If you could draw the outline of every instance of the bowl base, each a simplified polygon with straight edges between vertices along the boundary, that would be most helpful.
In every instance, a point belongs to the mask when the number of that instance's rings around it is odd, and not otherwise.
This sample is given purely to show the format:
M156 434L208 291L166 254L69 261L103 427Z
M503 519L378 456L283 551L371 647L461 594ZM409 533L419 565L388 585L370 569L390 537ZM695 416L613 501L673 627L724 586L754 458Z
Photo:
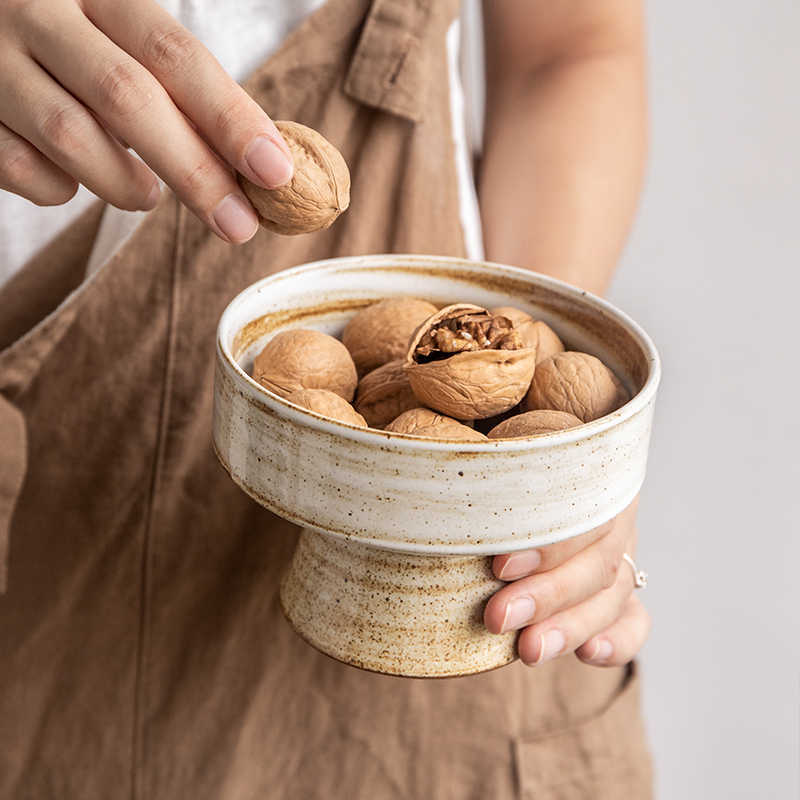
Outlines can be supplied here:
M472 674L500 667L516 659L516 633L490 634L483 624L483 610L487 599L505 584L491 574L491 559L485 556L427 556L390 551L303 529L293 559L281 584L280 601L288 621L307 642L325 654L350 665L385 674L413 677L445 677Z

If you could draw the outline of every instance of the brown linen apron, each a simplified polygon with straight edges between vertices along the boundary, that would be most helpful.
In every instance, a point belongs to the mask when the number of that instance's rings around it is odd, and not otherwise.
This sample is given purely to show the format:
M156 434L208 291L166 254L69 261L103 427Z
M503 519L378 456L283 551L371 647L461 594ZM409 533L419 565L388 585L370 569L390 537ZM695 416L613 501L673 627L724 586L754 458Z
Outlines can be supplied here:
M239 249L225 245L167 194L107 265L65 299L80 281L103 208L93 207L0 291L0 554L10 540L6 594L0 598L0 797L35 800L361 798L618 800L650 797L650 765L640 716L636 670L591 668L569 656L531 670L518 663L484 675L437 681L408 680L363 672L320 655L294 634L280 614L277 596L279 577L294 549L296 530L247 499L216 462L210 445L214 335L220 311L240 289L269 273L320 257L394 251L463 254L449 110L445 36L457 3L428 0L331 0L301 25L246 86L274 118L292 118L319 129L341 148L353 172L352 207L328 232L283 239L264 231Z

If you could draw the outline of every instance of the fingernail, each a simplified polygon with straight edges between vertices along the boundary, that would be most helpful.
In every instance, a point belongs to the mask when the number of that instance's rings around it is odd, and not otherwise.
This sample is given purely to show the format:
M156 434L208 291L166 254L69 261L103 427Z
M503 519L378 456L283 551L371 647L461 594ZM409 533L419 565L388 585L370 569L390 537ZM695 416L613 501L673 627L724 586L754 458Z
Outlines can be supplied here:
M500 571L497 577L502 580L512 580L518 577L521 577L535 570L541 562L541 553L537 550L531 550L511 554Z
M258 220L254 212L242 198L233 193L228 195L219 203L212 216L215 223L226 238L235 243L242 243L252 238L258 227Z
M152 209L157 205L161 195L161 190L158 181L155 181L149 193L142 206L142 210L148 211Z
M508 602L500 632L502 633L516 629L531 621L534 615L536 606L532 597L526 596L521 596Z
M609 640L604 638L602 638L597 640L594 651L590 657L586 660L593 662L602 662L607 660L613 655L613 646Z
M540 635L540 650L539 655L534 663L538 664L551 659L559 655L565 647L565 638L563 633L558 629L552 629Z
M292 179L293 171L293 165L281 148L271 139L265 136L257 136L250 144L245 153L245 160L250 168L266 188L274 188L286 184Z

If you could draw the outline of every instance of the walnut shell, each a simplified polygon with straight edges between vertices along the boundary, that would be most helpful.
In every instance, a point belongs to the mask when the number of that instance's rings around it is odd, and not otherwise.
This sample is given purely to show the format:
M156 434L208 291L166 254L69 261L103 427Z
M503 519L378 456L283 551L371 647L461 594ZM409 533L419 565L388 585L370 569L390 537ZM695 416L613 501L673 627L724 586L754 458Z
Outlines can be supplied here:
M573 428L582 425L582 421L571 413L552 410L536 410L516 415L502 422L489 431L488 438L492 439L503 438L519 438Z
M513 307L503 306L491 310L492 314L503 316L511 320L518 331L525 345L536 348L536 360L537 364L557 353L565 350L564 344L552 328L540 320L536 320L529 314Z
M327 389L339 395L349 402L353 399L357 380L356 370L349 353L342 343L333 337L316 330L296 329L279 333L268 342L254 361L253 378L263 386L283 397L300 389Z
M359 382L356 393L355 408L367 421L370 427L381 428L399 416L403 412L416 407L419 402L413 392L403 368L403 360L396 359L373 370L364 376Z
M438 414L428 409L419 407L404 412L384 428L388 431L402 433L429 438L450 439L455 439L467 441L486 441L486 436L451 418Z
M465 424L469 424L477 430L486 435L501 423L512 417L522 413L520 404L517 405L502 413L494 416L481 419L477 419L471 422L465 422Z
M401 359L405 356L410 338L422 323L438 311L435 305L426 301L409 297L386 298L369 306L355 315L349 322L343 331L342 340L350 352L360 375L364 375L377 367L396 359Z
M567 351L550 357L537 366L530 388L523 402L523 410L550 409L572 413L584 422L589 422L612 412L629 400L628 392L610 369L597 358L586 353Z
M492 315L483 308L467 304L456 304L444 308L425 322L411 339L404 365L412 388L420 403L457 419L470 420L494 416L510 409L520 401L529 387L535 366L535 348L524 347L510 320Z
M322 389L300 389L287 395L285 399L319 414L342 422L361 427L367 427L367 423L363 416L357 412L350 404L339 395L331 391Z
M290 121L276 121L275 124L288 146L294 161L293 179L287 184L273 189L265 189L253 183L241 174L237 176L241 187L255 209L262 226L279 234L292 235L307 233L326 228L349 206L350 178L348 167L339 151L318 132L304 125Z

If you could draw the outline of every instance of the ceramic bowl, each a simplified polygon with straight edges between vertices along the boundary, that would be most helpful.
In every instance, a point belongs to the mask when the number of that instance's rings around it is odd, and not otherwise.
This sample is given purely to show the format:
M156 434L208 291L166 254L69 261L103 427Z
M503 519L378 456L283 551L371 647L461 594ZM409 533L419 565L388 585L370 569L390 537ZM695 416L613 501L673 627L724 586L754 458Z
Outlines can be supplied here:
M220 319L217 341L213 441L218 457L235 482L257 502L303 528L296 554L282 585L281 598L288 619L305 639L322 651L348 663L386 673L419 676L462 675L496 667L515 659L515 635L491 635L481 625L482 606L501 584L491 576L487 556L555 542L585 532L612 518L633 500L644 480L651 424L660 371L658 355L649 337L633 320L607 302L552 278L508 266L434 256L376 255L320 261L278 273L248 287L231 302ZM249 376L255 356L273 334L292 328L312 327L338 336L351 315L380 298L404 295L425 298L438 305L464 301L487 307L513 304L550 324L570 348L592 353L609 365L630 390L633 399L612 414L574 429L524 439L471 442L425 439L347 425L306 411L267 391Z

